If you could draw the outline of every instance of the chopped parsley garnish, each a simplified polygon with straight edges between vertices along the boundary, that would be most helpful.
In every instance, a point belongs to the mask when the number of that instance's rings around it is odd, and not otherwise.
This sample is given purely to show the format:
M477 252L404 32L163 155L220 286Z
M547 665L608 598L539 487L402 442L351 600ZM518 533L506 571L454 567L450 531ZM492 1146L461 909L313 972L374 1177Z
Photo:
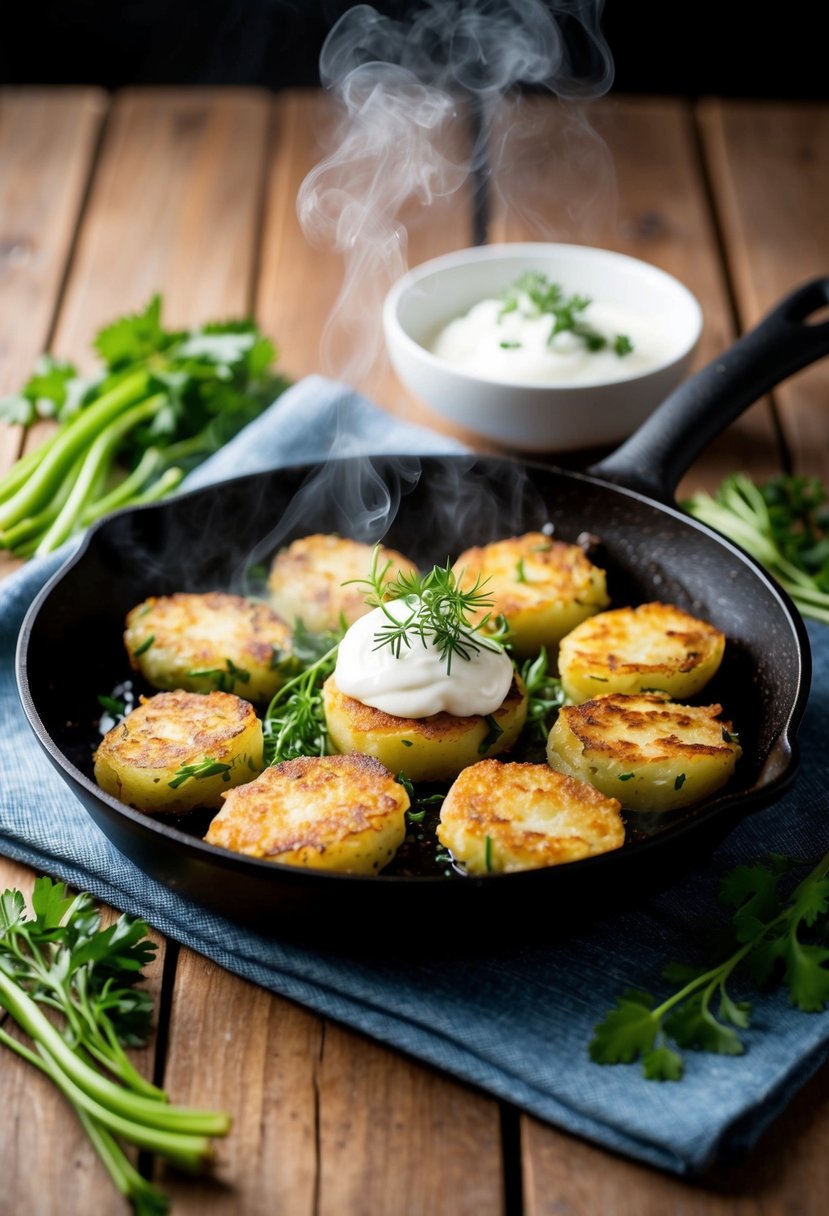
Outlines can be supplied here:
M216 668L194 669L188 670L186 674L189 678L208 681L216 691L232 692L237 683L246 684L251 680L250 672L236 665L231 658L226 658L226 668Z
M568 296L560 285L553 282L544 273L529 271L520 276L501 296L502 303L498 319L514 312L528 318L551 316L552 322L547 340L549 346L559 333L570 332L583 342L588 351L596 352L608 347L608 339L584 320L583 315L592 301L589 297L575 293ZM619 358L630 354L634 346L628 335L616 334L612 342L612 348ZM501 348L513 344L501 341Z
M493 714L485 715L484 721L488 729L478 748L478 753L484 756L504 733Z
M133 657L139 657L148 651L155 642L155 634L150 634L133 652Z
M231 764L216 761L206 756L202 761L188 765L182 765L178 770L173 780L168 783L170 788L176 789L190 779L203 780L221 774L224 781L230 781Z

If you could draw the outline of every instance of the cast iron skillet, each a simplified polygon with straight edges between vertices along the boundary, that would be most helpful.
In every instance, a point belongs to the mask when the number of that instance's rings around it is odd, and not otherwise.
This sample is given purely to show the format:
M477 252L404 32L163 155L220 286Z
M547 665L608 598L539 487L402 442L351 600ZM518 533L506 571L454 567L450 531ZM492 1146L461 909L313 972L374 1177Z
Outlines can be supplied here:
M810 658L802 621L786 596L743 551L672 506L678 479L705 445L754 400L784 378L829 351L829 322L806 323L829 299L829 278L801 287L722 357L678 389L624 446L585 474L504 459L473 457L346 459L243 477L155 505L122 512L92 529L78 554L47 584L25 619L18 647L18 679L25 713L48 756L116 847L155 878L220 913L272 930L353 925L364 914L370 927L478 926L489 916L501 922L532 913L548 921L555 906L637 891L664 882L731 830L743 815L776 799L794 778L797 765L795 735L809 690ZM427 566L466 547L549 523L569 542L590 533L598 562L605 564L614 605L658 599L677 604L715 623L729 638L723 670L703 694L705 701L721 700L740 735L744 753L734 780L720 795L690 811L631 822L628 841L616 852L549 869L477 878L388 874L370 878L304 870L247 858L206 844L185 823L134 812L97 788L90 772L99 696L128 674L121 635L125 613L146 596L184 590L249 589L248 571L293 537L323 530L388 542Z

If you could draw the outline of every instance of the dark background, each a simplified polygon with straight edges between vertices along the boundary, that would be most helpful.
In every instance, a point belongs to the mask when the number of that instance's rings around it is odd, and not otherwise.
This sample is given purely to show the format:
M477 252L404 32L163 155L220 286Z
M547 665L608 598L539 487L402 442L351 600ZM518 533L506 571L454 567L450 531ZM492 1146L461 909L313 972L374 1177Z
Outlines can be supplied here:
M0 84L96 83L112 88L125 84L234 84L279 87L318 84L317 68L320 45L339 15L353 5L345 0L5 0L0 32ZM602 23L616 65L614 92L810 99L829 98L829 64L819 15L823 7L819 0L792 0L784 6L762 5L755 0L606 0ZM416 3L378 2L375 9L398 17L417 8Z

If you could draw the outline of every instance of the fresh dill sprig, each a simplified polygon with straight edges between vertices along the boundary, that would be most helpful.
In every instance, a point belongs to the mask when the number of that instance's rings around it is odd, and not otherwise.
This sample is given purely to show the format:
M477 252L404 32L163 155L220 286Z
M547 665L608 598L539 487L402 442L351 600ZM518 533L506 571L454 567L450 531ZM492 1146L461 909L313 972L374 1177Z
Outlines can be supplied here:
M492 607L493 602L484 589L486 581L479 574L470 588L462 587L448 560L445 566L436 566L424 575L414 572L398 572L394 578L387 577L392 564L389 560L380 567L378 546L374 547L368 578L350 581L368 588L366 603L384 613L386 621L375 634L375 650L389 645L395 658L399 658L404 647L409 648L419 640L423 646L432 643L451 674L453 656L468 661L482 649L501 650L499 639L491 634L484 634L493 617L488 611L473 625L472 616ZM397 606L390 608L389 600Z

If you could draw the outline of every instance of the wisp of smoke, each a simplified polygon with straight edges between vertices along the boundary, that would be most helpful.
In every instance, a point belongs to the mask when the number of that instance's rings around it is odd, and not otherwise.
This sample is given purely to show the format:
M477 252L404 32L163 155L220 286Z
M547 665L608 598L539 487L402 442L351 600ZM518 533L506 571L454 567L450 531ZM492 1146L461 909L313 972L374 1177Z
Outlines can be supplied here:
M358 387L382 351L381 305L389 285L406 270L407 232L403 211L423 207L458 190L474 174L479 180L496 172L509 154L509 141L501 129L497 140L491 139L502 101L520 85L542 89L564 100L579 101L605 93L612 82L612 60L598 26L604 0L426 0L400 21L361 3L346 12L332 29L321 51L320 81L341 103L342 117L332 150L304 180L297 199L299 220L309 242L340 254L344 260L344 281L322 337L322 369ZM448 138L464 121L470 124L470 137L464 141Z

